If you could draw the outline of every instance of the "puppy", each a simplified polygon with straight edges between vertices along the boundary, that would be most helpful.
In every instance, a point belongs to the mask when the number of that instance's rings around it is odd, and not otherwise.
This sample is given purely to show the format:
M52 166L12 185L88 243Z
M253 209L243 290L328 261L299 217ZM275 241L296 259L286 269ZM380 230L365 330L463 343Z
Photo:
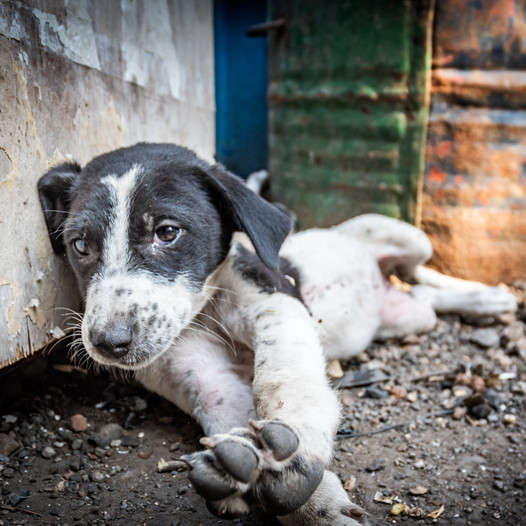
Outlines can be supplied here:
M422 232L402 222L376 215L361 216L331 229L315 229L288 236L291 225L287 216L257 195L221 166L208 164L186 149L175 145L142 143L97 157L84 168L69 162L52 169L38 182L39 193L53 249L67 258L75 273L86 308L79 332L86 352L102 365L130 370L144 386L168 399L199 422L208 437L201 439L206 449L186 457L193 486L206 500L210 511L222 517L237 516L259 506L278 517L283 524L322 525L354 525L366 523L364 511L350 502L337 477L329 471L340 406L325 376L325 358L346 358L364 350L373 338L399 336L432 328L436 320L435 310L490 314L514 309L514 298L503 291L442 276L420 266L432 255L429 241ZM388 278L393 273L420 283L409 295L393 287Z

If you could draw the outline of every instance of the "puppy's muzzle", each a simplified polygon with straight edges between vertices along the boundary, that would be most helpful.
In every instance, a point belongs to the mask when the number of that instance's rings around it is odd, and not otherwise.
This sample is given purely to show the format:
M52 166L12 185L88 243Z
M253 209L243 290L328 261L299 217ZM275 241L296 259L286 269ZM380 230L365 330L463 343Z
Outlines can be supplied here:
M98 353L105 357L114 359L115 358L119 359L128 354L133 338L133 329L124 322L118 322L102 331L96 330L90 331L90 338L91 342L96 349Z

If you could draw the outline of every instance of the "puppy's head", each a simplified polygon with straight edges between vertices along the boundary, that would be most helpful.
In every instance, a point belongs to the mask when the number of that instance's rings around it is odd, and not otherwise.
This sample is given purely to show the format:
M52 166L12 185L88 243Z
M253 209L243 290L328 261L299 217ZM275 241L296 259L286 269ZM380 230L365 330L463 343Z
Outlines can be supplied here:
M288 218L244 186L242 182L218 165L209 165L185 148L160 144L140 144L100 156L83 168L69 162L51 170L38 182L40 197L53 248L57 254L66 254L75 273L85 301L85 314L82 325L82 340L87 351L97 362L129 369L145 367L169 348L207 300L207 279L221 263L228 252L233 232L240 231L247 233L265 265L277 267L279 249L290 228Z

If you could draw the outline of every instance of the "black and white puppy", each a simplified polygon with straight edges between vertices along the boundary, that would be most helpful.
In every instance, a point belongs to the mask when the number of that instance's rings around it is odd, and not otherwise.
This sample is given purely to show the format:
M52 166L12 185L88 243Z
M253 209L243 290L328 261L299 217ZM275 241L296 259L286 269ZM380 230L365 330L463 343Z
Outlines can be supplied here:
M208 164L185 148L164 144L141 144L102 155L83 168L68 162L49 171L39 182L40 196L54 252L66 255L75 272L86 306L80 330L85 351L100 364L131 370L147 388L161 394L197 420L208 436L201 440L206 449L188 457L191 481L213 512L224 517L247 512L256 505L277 516L283 524L330 525L356 525L365 523L365 514L350 502L337 477L328 470L339 416L339 403L325 376L325 358L349 357L365 349L374 337L396 336L432 328L436 311L452 310L485 314L514 309L514 298L504 291L442 276L419 266L431 256L430 243L422 232L404 223L376 215L362 216L331 229L315 229L289 236L289 218L253 192L221 166ZM420 283L410 295L395 289L386 278L395 271Z

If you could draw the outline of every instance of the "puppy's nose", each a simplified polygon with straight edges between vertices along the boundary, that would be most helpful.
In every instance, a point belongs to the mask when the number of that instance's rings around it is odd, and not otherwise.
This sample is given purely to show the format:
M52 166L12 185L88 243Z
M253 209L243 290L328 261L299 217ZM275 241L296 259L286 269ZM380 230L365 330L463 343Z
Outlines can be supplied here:
M118 323L106 329L106 331L95 332L91 334L91 339L92 343L102 355L112 358L121 358L127 354L129 350L129 346L132 341L132 329L124 323Z

